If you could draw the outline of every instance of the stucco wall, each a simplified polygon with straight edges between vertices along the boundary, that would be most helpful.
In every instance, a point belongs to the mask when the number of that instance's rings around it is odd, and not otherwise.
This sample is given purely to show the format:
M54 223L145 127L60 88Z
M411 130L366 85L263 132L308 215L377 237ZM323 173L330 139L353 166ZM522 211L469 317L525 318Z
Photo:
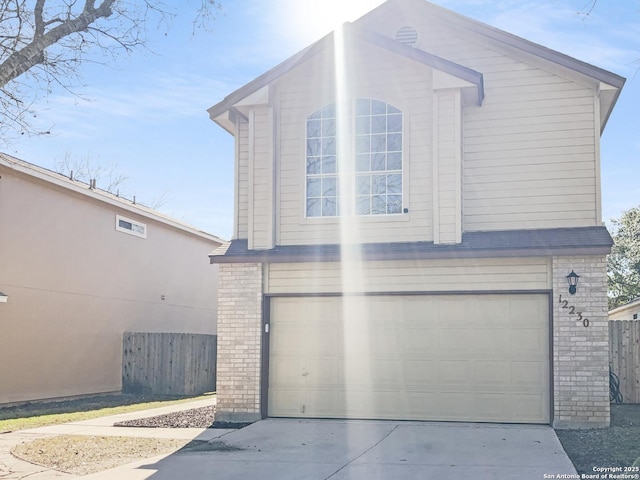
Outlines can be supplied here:
M219 244L212 241L20 173L3 167L0 172L0 290L9 296L8 303L0 303L0 366L0 403L114 391L121 389L122 332L126 331L216 333L216 309L217 269L209 264L207 255ZM141 238L115 230L116 213L147 225L147 238Z

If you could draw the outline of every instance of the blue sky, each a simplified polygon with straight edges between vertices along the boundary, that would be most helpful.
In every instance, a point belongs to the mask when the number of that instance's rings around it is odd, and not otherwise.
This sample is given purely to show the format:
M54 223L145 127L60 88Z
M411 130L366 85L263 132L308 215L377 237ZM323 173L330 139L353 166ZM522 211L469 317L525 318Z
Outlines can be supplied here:
M80 97L58 90L35 104L38 126L52 131L50 135L34 137L22 136L3 148L7 153L50 169L67 154L79 159L87 156L106 165L115 164L128 178L121 192L147 204L164 195L163 212L196 227L227 239L231 237L233 212L233 138L209 120L205 109L346 21L353 20L379 4L381 0L222 0L223 10L213 24L211 33L202 32L193 37L188 15L179 15L166 35L164 29L149 31L149 47L154 53L142 51L120 57L108 65L84 64L80 72L84 85L75 89ZM637 168L640 151L640 0L599 1L588 17L576 13L590 9L590 0L433 0L437 4L626 77L626 85L602 137L602 172L603 218L607 220L640 203L640 176Z

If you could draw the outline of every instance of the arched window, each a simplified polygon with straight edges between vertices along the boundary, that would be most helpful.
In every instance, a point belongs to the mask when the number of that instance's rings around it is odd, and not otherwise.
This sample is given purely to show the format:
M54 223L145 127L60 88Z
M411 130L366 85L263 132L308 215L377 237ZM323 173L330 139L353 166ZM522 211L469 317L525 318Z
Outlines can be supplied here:
M355 157L353 162L347 162L354 167L342 181L355 182L355 212L350 212L340 205L339 196L338 162L336 143L338 139L336 131L336 104L330 104L315 112L306 119L306 217L329 217L347 213L354 213L358 215L385 215L402 213L402 149L403 115L399 109L384 102L367 98L356 98L353 108L353 138L340 140L353 142L351 150Z

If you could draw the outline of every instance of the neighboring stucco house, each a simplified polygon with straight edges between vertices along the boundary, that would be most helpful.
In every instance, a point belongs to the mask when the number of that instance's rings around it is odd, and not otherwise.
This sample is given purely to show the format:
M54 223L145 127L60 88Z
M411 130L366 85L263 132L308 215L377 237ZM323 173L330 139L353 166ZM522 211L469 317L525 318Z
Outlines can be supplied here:
M221 244L222 240L147 208L26 162L0 154L0 291L5 301L0 301L0 404L13 402L119 391L122 384L122 354L123 332L130 331L216 334L217 299L210 292L217 289L217 269L212 269L207 260L210 252Z
M608 312L608 316L609 320L636 320L640 318L640 298L632 301L613 309Z
M613 243L601 219L599 138L625 81L614 74L420 0L390 0L356 21L329 35L234 92L208 110L212 119L235 137L235 227L232 241L215 251L210 261L220 266L218 325L217 420L249 421L265 417L315 417L541 423L564 427L593 427L609 425L606 257ZM576 293L570 296L567 276L572 270L580 277Z

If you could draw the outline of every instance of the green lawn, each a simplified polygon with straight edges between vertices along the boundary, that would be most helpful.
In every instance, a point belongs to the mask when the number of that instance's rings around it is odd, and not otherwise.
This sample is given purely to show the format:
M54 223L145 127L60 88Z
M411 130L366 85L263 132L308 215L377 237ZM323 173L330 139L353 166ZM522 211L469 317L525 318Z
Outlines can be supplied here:
M211 395L202 395L193 397L149 395L117 394L112 394L69 400L45 402L33 402L21 405L5 407L0 406L0 433L83 420L165 406L208 398Z

